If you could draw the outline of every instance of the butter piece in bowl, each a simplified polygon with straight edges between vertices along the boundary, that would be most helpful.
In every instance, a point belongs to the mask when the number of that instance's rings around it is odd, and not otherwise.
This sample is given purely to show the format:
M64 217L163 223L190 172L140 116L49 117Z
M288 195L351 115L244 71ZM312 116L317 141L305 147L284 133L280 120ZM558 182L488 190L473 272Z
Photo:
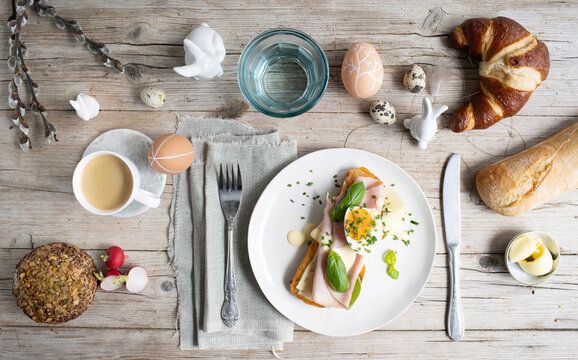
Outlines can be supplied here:
M547 235L543 233L535 231L519 234L511 240L506 250L505 257L507 268L511 275L518 281L527 285L536 285L544 281L552 275L557 268L559 257L559 248L555 241Z

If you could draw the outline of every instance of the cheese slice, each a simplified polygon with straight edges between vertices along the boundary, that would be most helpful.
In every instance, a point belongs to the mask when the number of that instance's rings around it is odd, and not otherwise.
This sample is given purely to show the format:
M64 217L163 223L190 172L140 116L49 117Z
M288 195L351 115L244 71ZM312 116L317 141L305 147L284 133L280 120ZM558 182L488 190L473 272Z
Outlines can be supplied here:
M313 296L312 290L313 286L314 274L315 267L317 260L317 253L311 261L307 266L299 282L296 287L299 291L299 295L300 295L310 300Z

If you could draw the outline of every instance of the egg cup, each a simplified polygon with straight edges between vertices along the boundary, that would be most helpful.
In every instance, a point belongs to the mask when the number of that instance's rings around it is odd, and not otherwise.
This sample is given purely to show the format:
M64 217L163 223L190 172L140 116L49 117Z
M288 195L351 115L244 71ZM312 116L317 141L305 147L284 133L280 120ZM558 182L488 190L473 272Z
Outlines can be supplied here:
M505 252L505 264L511 276L517 281L522 284L532 286L540 284L550 278L556 270L558 266L560 253L559 247L556 241L546 234L538 231L531 231L518 234L509 242ZM522 236L536 237L541 241L551 254L553 259L553 265L551 270L547 273L543 275L537 276L526 273L519 265L518 263L511 261L509 255L512 244Z

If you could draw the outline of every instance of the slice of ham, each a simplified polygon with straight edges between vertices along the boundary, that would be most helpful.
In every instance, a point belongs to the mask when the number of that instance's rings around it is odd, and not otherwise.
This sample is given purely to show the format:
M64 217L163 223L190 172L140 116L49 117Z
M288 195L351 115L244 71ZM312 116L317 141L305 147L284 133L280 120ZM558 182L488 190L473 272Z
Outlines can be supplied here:
M354 262L352 266L348 271L348 277L350 282L350 286L348 290L342 293L336 292L328 281L325 272L329 250L324 246L319 246L317 250L317 261L315 269L312 292L313 301L320 305L329 308L340 308L345 309L349 307L356 280L364 265L365 261L364 256L357 254ZM330 199L329 195L327 196L323 219L320 230L323 235L331 235L333 241L332 246L336 248L340 248L344 246L348 246L345 234L343 221L335 222L331 222L331 212L336 204L343 199L346 193L345 188L344 182L340 192L333 202ZM377 204L377 199L383 199L385 192L382 182L376 179L365 177L358 177L356 181L363 181L366 190L362 204L379 210L381 205Z
M330 292L331 286L326 279L325 271L327 264L327 260L329 252L322 249L320 245L317 250L317 261L313 283L312 292L313 301L318 304L328 308L348 308L342 305Z
M368 177L358 177L355 182L361 181L364 183L365 189L364 197L361 203L361 206L365 204L367 208L372 208L377 210L381 210L381 204L378 203L378 200L384 199L385 195L385 188L380 180Z

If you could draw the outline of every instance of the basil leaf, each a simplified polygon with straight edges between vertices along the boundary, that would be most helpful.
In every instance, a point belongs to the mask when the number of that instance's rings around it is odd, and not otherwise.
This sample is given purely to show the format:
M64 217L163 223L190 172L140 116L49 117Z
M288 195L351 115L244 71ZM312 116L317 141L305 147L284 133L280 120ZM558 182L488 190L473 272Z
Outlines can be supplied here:
M349 187L347 192L343 199L337 204L333 207L331 214L332 221L336 222L344 219L346 211L349 207L353 207L359 205L363 199L365 191L365 187L363 182L356 182Z
M387 270L387 274L392 278L396 280L398 279L399 273L394 267L394 265L389 265Z
M389 250L385 255L384 258L384 262L389 265L394 265L396 262L396 258L395 254L393 250Z
M328 256L327 262L326 275L329 282L335 291L339 292L343 292L347 291L350 285L349 278L348 278L345 265L339 254L334 251L331 251Z
M353 304L354 304L360 293L361 289L361 280L359 276L358 276L353 290L352 295L348 309L350 309Z

